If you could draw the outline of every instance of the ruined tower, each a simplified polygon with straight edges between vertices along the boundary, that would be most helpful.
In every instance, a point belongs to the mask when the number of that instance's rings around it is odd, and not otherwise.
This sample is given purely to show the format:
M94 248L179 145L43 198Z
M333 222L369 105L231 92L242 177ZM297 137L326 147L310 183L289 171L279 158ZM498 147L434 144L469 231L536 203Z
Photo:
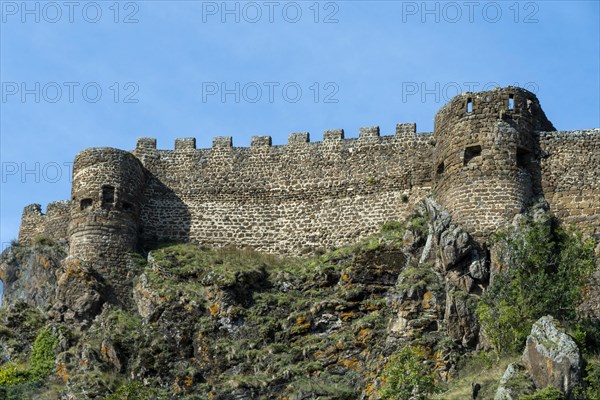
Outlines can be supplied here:
M129 253L136 248L139 229L139 214L142 203L141 199L145 176L143 167L136 157L129 152L110 148L92 148L79 153L75 159L73 166L73 175L70 220L68 228L69 244L69 256L88 262L107 282L111 291L108 299L118 302L125 269Z
M434 154L434 191L442 205L451 212L454 220L462 225L478 239L485 240L489 234L507 223L518 213L529 204L533 197L541 193L540 151L535 131L554 131L555 129L545 115L535 94L515 86L474 93L467 92L456 96L438 112L435 119L434 136L436 143Z

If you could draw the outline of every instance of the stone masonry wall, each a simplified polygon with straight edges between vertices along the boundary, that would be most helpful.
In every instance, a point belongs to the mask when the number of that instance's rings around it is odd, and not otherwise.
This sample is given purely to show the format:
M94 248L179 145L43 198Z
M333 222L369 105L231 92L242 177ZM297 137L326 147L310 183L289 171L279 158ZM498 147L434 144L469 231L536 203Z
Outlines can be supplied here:
M67 240L67 229L70 218L70 201L59 201L48 204L47 209L44 215L41 210L41 205L37 204L29 205L24 209L18 238L19 242L24 245L31 245L37 236L48 236L58 240Z
M539 141L543 156L541 163L543 192L555 215L566 222L577 225L596 234L600 234L600 128L580 131L539 132Z
M188 240L213 245L232 245L279 253L299 253L305 248L324 248L348 244L375 231L386 221L403 219L414 204L430 190L432 149L431 134L415 134L415 124L399 124L394 136L380 136L378 127L362 128L358 139L345 139L343 130L325 132L323 142L310 143L308 133L291 134L287 146L271 146L271 137L253 137L250 148L235 148L230 137L215 138L212 149L195 149L195 139L177 139L174 150L157 150L154 139L141 139L133 153L141 160L150 175L144 194L145 201L141 215L144 240Z

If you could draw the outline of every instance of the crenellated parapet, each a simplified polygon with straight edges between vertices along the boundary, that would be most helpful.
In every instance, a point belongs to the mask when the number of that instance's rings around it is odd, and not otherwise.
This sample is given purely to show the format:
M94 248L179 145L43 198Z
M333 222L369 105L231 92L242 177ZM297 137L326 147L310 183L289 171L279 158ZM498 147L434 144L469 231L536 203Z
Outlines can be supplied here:
M400 145L405 144L408 146L411 142L418 141L425 142L434 134L430 132L416 133L416 123L402 123L397 124L395 134L381 136L379 126L364 127L360 128L358 134L358 138L346 138L344 130L342 129L327 130L323 132L323 141L311 142L311 136L309 132L304 132L292 133L288 135L288 141L287 145L273 145L272 137L267 135L257 136L252 136L251 141L250 148L277 147L284 151L286 146L290 146L294 147L299 145L306 144L317 146L334 142L338 144L342 144L353 145L367 143L380 143L388 144L394 142ZM157 149L157 141L155 138L143 137L139 137L137 141L134 153L141 153L154 150L161 151L182 151L197 150L204 153L207 149L196 149L196 138L179 138L175 139L174 150L162 149ZM239 149L242 147L234 147L233 136L215 136L212 141L212 149L235 148Z

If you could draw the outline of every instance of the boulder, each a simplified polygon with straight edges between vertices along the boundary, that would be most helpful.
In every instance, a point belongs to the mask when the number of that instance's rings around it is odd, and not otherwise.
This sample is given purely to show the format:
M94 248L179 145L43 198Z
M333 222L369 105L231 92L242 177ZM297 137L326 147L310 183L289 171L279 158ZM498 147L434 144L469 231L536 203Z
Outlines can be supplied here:
M509 364L500 381L495 395L494 400L517 400L523 395L533 393L535 390L535 386L532 380L524 366L518 363Z
M572 389L580 383L582 374L580 353L576 344L570 336L560 330L556 321L550 316L544 316L533 325L532 330L527 339L526 346L522 358L523 363L538 389L551 386L564 392L567 398L572 398Z

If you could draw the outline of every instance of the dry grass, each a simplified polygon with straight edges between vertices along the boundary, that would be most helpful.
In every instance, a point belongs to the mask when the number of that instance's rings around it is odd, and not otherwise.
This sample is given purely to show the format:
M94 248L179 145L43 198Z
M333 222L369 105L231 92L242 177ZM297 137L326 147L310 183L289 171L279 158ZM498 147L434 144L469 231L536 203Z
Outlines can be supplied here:
M516 362L518 358L504 358L495 362L491 365L480 360L474 360L464 367L464 371L460 376L449 382L447 390L432 396L430 400L460 400L471 399L472 389L472 384L477 383L481 385L481 389L479 393L478 400L493 400L500 380L507 366L512 362Z

